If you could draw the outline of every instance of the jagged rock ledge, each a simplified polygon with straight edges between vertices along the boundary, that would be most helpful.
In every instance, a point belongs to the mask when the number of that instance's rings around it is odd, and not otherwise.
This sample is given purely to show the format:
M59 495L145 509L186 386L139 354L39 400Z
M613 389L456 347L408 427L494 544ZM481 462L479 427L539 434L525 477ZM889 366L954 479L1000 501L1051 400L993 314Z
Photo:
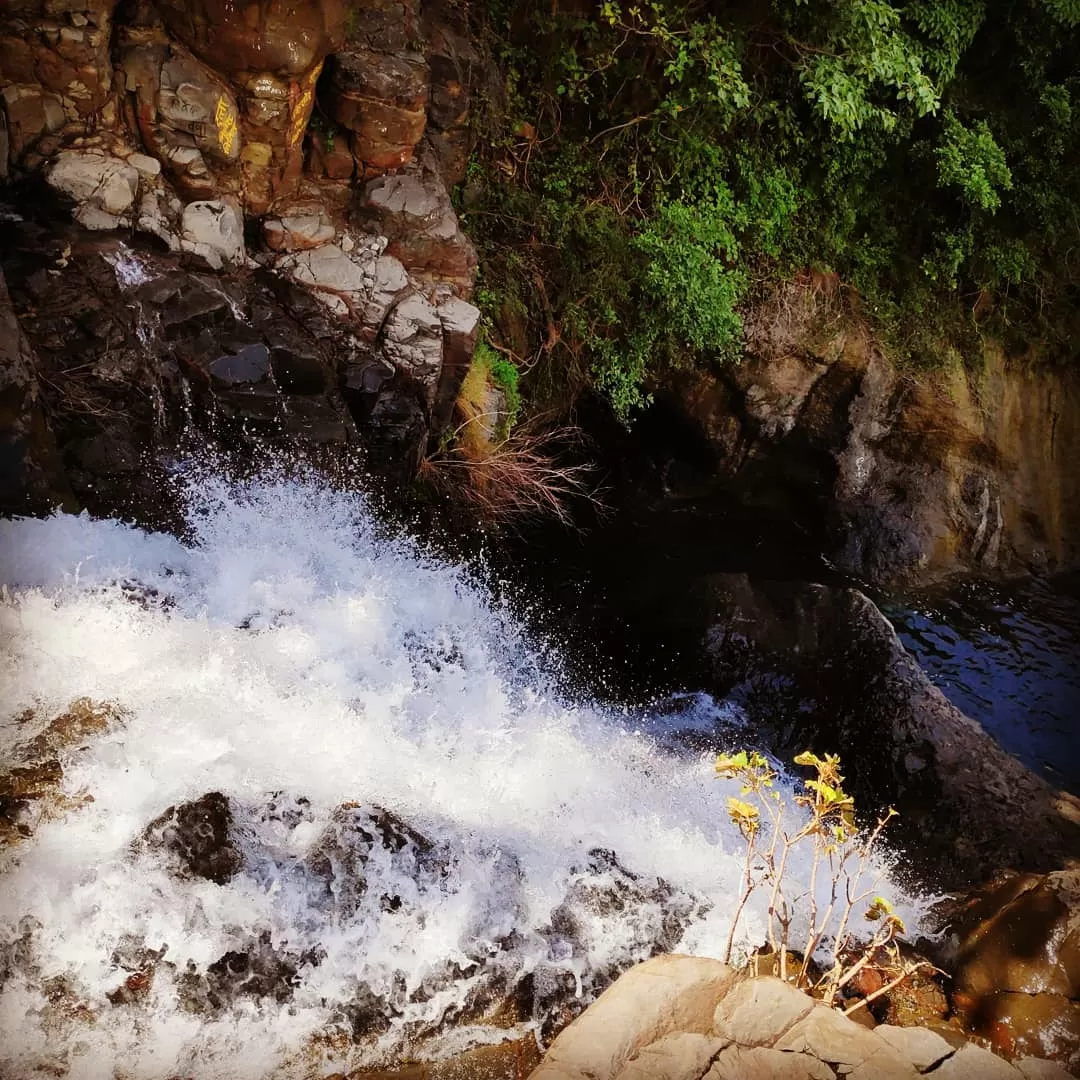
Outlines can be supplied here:
M1026 1056L1011 1064L981 1046L923 1028L902 1028L883 1025L871 1030L773 977L740 978L737 972L715 960L669 955L651 959L626 973L556 1039L530 1080L837 1080L912 1080L929 1073L942 1080L1066 1080L1069 1074L1052 1061Z
M0 16L0 182L9 181L15 205L2 214L4 356L3 512L41 512L59 503L154 520L147 498L125 494L192 421L233 450L247 435L341 448L363 447L372 470L408 478L445 428L475 344L479 313L469 302L477 260L452 208L448 189L462 178L469 148L469 71L476 59L457 4L307 1L284 8L268 0L242 9L220 4L98 0L59 4L43 1L9 5ZM54 190L80 229L47 208L41 180Z

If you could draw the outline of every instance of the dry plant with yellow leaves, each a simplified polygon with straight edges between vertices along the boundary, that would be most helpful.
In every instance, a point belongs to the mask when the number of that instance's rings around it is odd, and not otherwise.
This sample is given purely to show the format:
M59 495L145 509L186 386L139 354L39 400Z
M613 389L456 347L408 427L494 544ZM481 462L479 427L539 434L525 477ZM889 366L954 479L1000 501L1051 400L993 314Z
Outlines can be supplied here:
M906 928L887 900L864 888L872 852L897 811L890 809L868 830L856 825L854 800L844 791L839 756L804 752L793 759L796 765L812 768L815 776L803 782L803 791L791 801L802 811L796 816L775 784L778 773L761 753L741 751L718 756L715 767L718 776L741 781L741 793L728 799L728 813L746 843L741 892L735 909L723 959L731 961L738 924L752 893L760 888L768 891L768 947L777 960L779 975L834 1005L842 991L870 964L880 965L883 953L895 978L844 1011L851 1012L896 986L924 964L904 962L897 941ZM808 891L795 896L787 871L793 850L811 847L811 869ZM805 938L792 941L797 902L806 920Z

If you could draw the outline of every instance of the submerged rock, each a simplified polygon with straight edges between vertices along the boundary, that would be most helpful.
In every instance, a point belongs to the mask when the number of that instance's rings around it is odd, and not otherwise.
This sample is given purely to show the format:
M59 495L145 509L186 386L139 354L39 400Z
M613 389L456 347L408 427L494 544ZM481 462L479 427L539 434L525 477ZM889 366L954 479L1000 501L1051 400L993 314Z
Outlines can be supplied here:
M205 1015L216 1015L243 998L268 999L281 1004L291 1000L298 981L298 971L303 964L312 960L292 955L274 947L268 933L264 933L246 947L228 951L201 973L191 964L177 979L177 992L180 1006L184 1011Z
M234 816L230 800L219 792L211 792L194 801L170 807L149 825L143 834L142 841L152 849L157 848L173 855L183 872L224 886L243 866L243 856L232 834Z

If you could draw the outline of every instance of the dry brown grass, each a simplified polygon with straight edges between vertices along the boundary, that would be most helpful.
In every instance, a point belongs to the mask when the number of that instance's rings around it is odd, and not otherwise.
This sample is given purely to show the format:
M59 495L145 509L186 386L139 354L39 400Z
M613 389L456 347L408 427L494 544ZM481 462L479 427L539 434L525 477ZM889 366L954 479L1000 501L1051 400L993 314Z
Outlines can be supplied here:
M542 430L534 424L516 428L502 441L490 443L477 434L476 416L466 419L451 449L425 459L421 464L420 477L451 502L495 527L510 527L544 519L554 519L568 526L573 524L573 504L584 501L599 509L604 505L594 483L594 468L588 464L567 462L568 455L581 441L580 431L571 427Z

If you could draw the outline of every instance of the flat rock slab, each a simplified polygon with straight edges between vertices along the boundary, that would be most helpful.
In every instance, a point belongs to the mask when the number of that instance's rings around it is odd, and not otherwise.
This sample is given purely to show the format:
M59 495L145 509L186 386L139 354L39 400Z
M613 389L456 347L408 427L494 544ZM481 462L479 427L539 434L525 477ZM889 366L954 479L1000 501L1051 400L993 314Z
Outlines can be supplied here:
M1072 1075L1057 1063L1038 1058L1026 1057L1015 1062L1015 1066L1027 1080L1072 1080Z
M959 1050L934 1070L933 1075L937 1080L1020 1080L1023 1074L1007 1062L989 1051L973 1044L968 1044Z
M883 1052L899 1059L899 1055L871 1030L856 1023L836 1010L823 1005L816 1005L775 1043L775 1048L784 1051L808 1053L821 1060L836 1065L844 1065L856 1068L872 1057L877 1057ZM909 1067L907 1071L914 1073L914 1069Z
M775 977L762 977L742 982L729 992L715 1009L713 1031L717 1036L728 1039L742 1047L771 1046L798 1022L809 1015L815 1006L814 1000L794 987Z
M941 1035L926 1028L903 1028L883 1024L874 1029L874 1034L883 1039L906 1060L920 1072L927 1071L952 1054L955 1050Z
M617 1080L701 1080L717 1056L728 1044L724 1039L692 1033L679 1033L664 1037L643 1049L622 1068L617 1075Z
M835 1080L835 1074L828 1066L808 1055L788 1053L765 1047L744 1048L732 1047L721 1053L707 1074L705 1080Z

